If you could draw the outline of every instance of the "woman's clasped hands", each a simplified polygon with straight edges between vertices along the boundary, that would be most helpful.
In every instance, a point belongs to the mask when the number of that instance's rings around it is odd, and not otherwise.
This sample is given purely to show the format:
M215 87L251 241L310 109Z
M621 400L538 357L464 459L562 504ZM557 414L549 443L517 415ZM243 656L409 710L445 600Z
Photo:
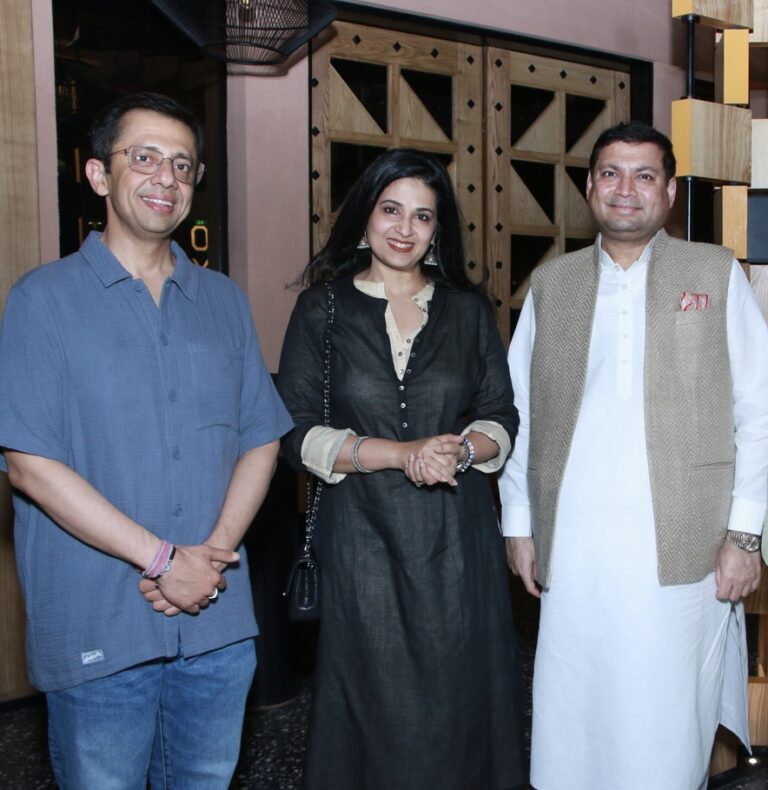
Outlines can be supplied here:
M452 486L457 486L456 474L457 467L462 450L464 437L456 434L442 434L410 442L404 444L404 456L403 469L406 476L416 487L436 485L442 483Z

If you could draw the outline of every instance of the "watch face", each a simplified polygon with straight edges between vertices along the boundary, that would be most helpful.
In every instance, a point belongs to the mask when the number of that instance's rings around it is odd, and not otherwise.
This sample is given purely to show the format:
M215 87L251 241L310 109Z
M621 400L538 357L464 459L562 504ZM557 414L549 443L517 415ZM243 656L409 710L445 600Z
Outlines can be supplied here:
M760 536L748 533L738 532L733 532L729 531L727 534L727 541L739 548L748 552L755 552L759 550L761 543Z

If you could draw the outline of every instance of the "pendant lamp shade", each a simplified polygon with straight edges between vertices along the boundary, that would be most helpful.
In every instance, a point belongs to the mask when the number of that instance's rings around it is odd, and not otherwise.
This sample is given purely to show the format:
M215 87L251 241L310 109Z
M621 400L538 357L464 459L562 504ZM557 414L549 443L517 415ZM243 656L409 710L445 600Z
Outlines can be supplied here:
M179 29L202 49L212 56L230 63L265 65L276 65L282 63L296 50L332 22L336 16L336 10L332 4L323 0L151 0L153 4Z

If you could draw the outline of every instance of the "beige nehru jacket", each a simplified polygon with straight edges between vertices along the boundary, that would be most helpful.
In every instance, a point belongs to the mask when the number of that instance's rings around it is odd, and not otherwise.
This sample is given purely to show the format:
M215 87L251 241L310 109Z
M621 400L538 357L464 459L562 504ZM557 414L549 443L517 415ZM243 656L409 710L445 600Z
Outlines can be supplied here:
M735 457L732 393L726 331L726 301L733 254L724 248L672 239L662 230L656 236L647 275L644 386L646 438L656 536L659 581L664 586L698 581L712 571L728 523ZM547 587L551 574L551 555L560 487L583 394L599 275L599 248L595 245L544 263L531 277L536 329L531 368L531 424L528 477L539 580ZM708 294L710 303L706 310L681 311L681 292Z

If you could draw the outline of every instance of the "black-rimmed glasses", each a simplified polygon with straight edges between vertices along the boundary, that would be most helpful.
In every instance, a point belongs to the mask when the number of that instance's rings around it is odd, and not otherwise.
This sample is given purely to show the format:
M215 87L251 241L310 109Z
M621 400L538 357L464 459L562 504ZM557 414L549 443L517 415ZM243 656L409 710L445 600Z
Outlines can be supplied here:
M175 179L181 183L190 184L199 184L205 171L204 162L197 163L193 160L183 156L168 157L156 149L142 146L133 146L111 152L108 156L123 154L128 156L128 165L131 170L147 175L152 175L158 172L166 159L171 162L172 171Z

